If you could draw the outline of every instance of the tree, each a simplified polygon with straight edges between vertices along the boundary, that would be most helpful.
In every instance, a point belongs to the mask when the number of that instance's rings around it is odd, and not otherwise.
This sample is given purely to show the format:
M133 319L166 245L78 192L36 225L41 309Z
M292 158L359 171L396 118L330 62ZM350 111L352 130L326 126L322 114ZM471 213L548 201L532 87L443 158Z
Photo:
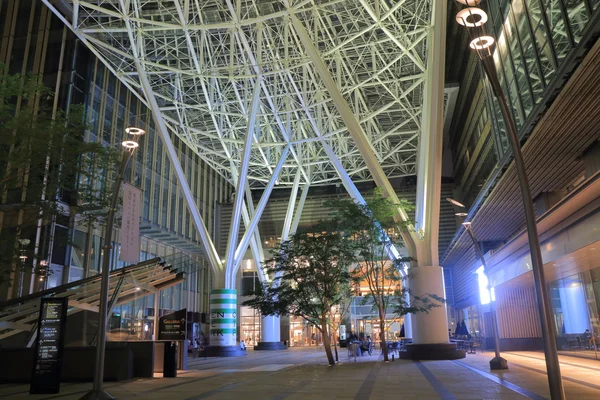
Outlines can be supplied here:
M412 260L408 258L397 258L390 260L389 253L391 246L401 247L400 230L406 229L410 221L400 225L393 219L398 206L410 211L413 207L407 200L401 200L401 204L396 204L382 195L381 191L377 189L366 197L366 204L360 204L350 199L337 199L330 204L334 207L337 223L345 233L345 237L351 242L358 261L352 270L352 277L356 285L367 285L368 293L363 300L363 304L371 303L379 319L380 340L385 361L388 361L387 343L385 339L386 323L389 310L398 317L411 313L427 312L444 300L435 295L412 296L405 283L406 275L404 269Z
M272 282L263 286L261 290L256 293L254 298L243 303L258 310L264 315L282 315L287 314L300 317L318 329L322 336L329 365L336 365L331 349L330 328L332 308L343 303L349 296L351 279L349 268L354 258L352 247L339 231L325 231L326 227L330 228L335 225L325 222L310 231L297 233L274 250L274 258L265 262L268 273L274 276Z
M0 286L12 283L19 256L27 257L28 264L35 259L37 265L28 265L36 273L44 273L45 269L40 262L49 255L48 242L51 235L45 235L40 245L40 231L58 219L66 219L88 207L96 210L106 208L108 204L111 180L118 165L119 154L117 150L98 143L88 143L84 141L86 128L83 108L74 106L67 112L53 109L53 92L40 84L42 77L35 75L8 74L5 67L0 65ZM19 244L21 239L29 240L32 245L25 248Z

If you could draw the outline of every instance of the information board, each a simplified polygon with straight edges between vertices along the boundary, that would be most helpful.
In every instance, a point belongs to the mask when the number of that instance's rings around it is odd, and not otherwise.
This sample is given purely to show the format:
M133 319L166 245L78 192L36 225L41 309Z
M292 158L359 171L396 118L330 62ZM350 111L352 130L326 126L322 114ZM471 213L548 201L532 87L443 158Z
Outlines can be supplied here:
M186 339L186 331L187 327L186 323L187 309L182 309L171 314L161 317L159 321L159 331L158 340L167 340L182 341Z
M41 301L34 358L34 362L31 379L30 394L54 394L59 393L63 354L64 338L66 323L68 298L43 298Z

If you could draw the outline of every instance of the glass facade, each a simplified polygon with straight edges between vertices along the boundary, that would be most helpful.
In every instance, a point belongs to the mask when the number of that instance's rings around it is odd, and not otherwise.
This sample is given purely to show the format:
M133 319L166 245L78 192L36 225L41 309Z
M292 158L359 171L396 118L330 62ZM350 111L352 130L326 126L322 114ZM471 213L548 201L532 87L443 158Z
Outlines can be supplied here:
M600 267L592 270L572 275L555 281L550 284L550 293L552 300L553 311L557 333L557 342L559 349L568 353L599 359L598 350L600 350L600 319L599 315L600 305Z
M489 33L495 37L497 42L493 56L501 84L518 130L525 134L522 130L530 118L535 119L543 109L536 109L545 95L556 90L561 81L556 79L558 70L567 63L570 54L574 54L594 14L598 12L599 1L581 0L491 0L480 3L490 17L486 27ZM468 100L456 133L450 142L454 160L455 181L461 188L463 195L462 200L468 207L472 206L480 191L499 161L505 157L509 147L504 123L499 105L480 66L476 64L475 68L466 68L461 84L468 93L463 94Z

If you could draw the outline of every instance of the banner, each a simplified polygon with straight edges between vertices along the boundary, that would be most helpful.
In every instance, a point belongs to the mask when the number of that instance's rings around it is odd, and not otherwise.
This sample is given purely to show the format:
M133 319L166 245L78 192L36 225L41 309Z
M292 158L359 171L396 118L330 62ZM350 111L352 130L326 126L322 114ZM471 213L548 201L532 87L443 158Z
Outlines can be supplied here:
M140 262L140 237L139 230L141 198L142 194L141 190L125 182L123 190L123 207L122 216L121 239L121 246L119 260L134 264Z

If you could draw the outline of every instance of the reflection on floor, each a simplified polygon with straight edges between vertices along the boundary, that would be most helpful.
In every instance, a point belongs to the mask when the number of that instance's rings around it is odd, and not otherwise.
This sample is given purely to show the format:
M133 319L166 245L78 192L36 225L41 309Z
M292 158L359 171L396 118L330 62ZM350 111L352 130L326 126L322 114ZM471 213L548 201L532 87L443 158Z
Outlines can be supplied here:
M339 350L340 363L335 367L328 367L323 349L314 348L296 348L285 351L249 351L245 358L202 358L190 359L190 369L179 373L177 378L142 379L133 381L106 383L107 391L119 399L167 399L171 400L230 399L243 400L266 399L276 400L391 399L531 399L540 400L549 398L543 354L531 352L503 353L511 368L507 371L489 371L488 362L494 353L477 353L459 361L427 361L417 362L396 360L384 363L379 352L351 360L344 348ZM588 400L600 399L600 362L560 356L567 399ZM91 388L91 384L70 383L62 385L60 394L53 396L30 396L27 385L0 385L0 399L78 399Z

